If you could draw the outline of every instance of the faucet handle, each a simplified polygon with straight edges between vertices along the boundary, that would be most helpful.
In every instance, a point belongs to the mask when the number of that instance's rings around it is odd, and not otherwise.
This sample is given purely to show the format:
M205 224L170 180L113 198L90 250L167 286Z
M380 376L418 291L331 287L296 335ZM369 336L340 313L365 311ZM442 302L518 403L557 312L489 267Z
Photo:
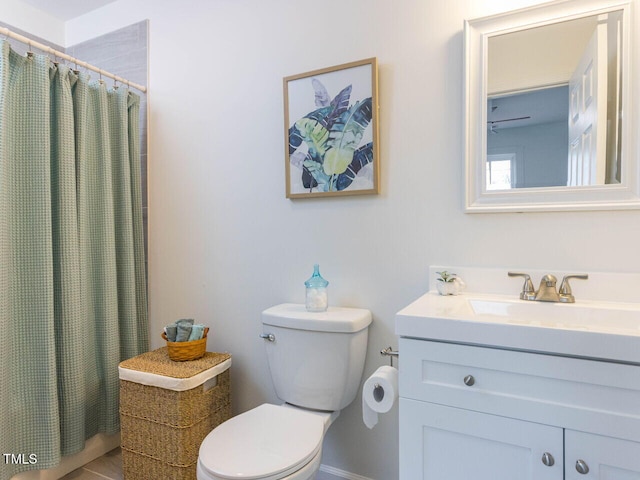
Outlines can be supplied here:
M565 275L560 286L559 291L560 302L567 303L575 303L575 298L572 294L571 287L569 283L569 279L573 278L580 279L588 279L588 274L573 274L569 275Z
M529 274L517 272L508 272L508 276L513 277L524 277L524 282L522 290L520 294L520 299L525 300L535 300L535 290Z

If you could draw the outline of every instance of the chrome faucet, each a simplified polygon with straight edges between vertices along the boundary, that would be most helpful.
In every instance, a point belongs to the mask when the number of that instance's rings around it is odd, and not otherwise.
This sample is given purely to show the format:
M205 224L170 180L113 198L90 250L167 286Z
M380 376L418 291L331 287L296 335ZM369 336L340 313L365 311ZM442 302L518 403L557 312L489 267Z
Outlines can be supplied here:
M535 291L530 277L527 273L511 272L507 272L510 277L519 276L526 278L520 295L520 299L525 300L550 302L575 303L575 297L574 297L568 280L572 278L583 279L588 279L588 274L573 274L564 276L559 290L556 290L557 278L550 274L543 276L540 283L539 289Z

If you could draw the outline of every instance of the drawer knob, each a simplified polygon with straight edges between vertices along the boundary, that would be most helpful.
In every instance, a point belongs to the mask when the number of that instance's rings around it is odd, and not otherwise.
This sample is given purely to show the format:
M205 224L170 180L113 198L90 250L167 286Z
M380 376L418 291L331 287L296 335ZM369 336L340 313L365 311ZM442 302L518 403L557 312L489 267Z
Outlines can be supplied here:
M550 467L554 465L555 461L553 455L547 452L544 452L542 456L542 463L546 466Z
M466 377L465 375L463 382L464 380L465 385L469 386L473 386L475 382L475 378L471 375L467 375Z
M589 472L589 468L585 461L580 459L576 461L575 469L581 474L586 474Z

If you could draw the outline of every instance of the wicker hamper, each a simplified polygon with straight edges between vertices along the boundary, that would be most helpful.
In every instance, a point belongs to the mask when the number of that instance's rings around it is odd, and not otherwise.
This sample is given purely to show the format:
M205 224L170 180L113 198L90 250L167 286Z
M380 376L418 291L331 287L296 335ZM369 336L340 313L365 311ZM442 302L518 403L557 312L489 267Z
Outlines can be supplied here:
M229 368L232 359L229 354L207 352L201 359L184 362L175 362L169 359L166 347L123 361L119 366L120 378L120 398L121 442L124 476L125 480L195 480L199 447L205 437L211 430L231 416Z

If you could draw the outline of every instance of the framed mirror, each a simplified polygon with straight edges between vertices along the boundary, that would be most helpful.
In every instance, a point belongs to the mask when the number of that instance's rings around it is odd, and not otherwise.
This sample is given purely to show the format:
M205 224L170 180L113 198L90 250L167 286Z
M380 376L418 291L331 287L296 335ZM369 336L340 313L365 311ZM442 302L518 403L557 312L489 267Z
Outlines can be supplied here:
M561 210L591 210L640 208L640 172L636 136L632 130L631 87L631 1L601 0L561 0L515 11L465 22L465 136L466 212L487 212Z

